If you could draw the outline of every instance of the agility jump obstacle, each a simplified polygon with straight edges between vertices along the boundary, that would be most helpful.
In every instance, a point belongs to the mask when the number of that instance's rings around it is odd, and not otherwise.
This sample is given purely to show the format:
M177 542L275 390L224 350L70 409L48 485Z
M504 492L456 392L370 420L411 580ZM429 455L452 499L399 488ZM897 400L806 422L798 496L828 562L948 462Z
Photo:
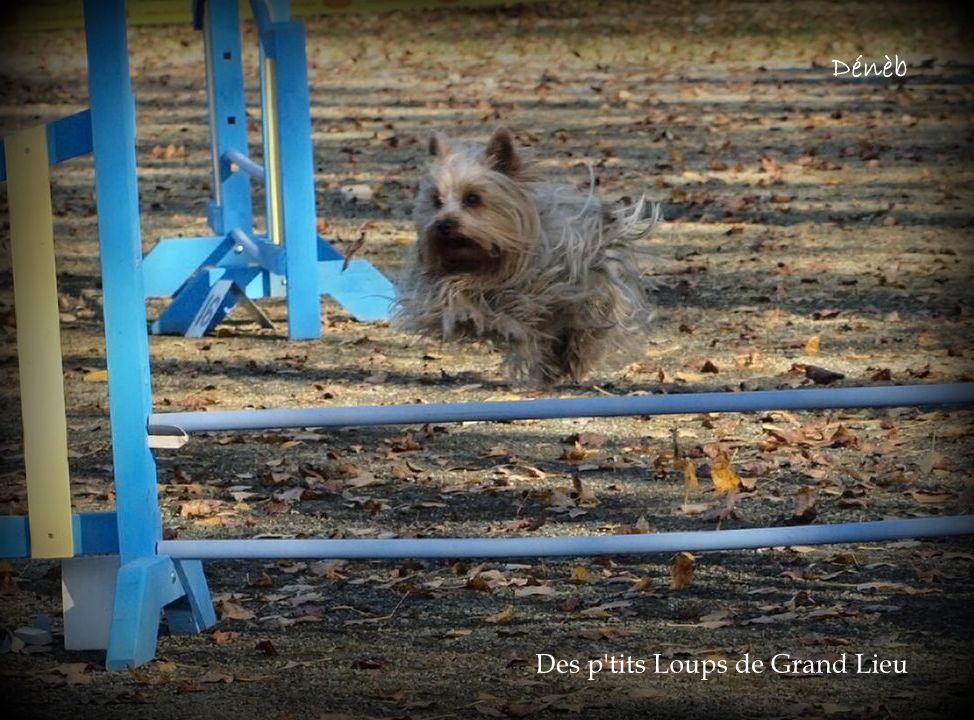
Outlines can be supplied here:
M263 0L251 3L258 30L263 158L263 166L249 157L239 1L230 0L193 1L194 26L203 32L212 168L213 197L207 203L207 220L215 236L162 239L144 258L145 291L148 297L172 297L172 302L152 325L152 332L199 337L211 331L237 304L243 304L265 326L270 322L249 299L286 296L290 339L316 339L321 333L320 294L327 293L360 321L385 320L394 291L390 282L365 259L347 260L316 232L314 170L304 25L289 20L289 1ZM264 188L266 233L255 234L251 180Z
M719 550L974 534L974 516L935 517L832 525L630 535L566 537L356 540L310 539L164 540L152 448L176 437L176 446L190 433L281 427L325 427L536 418L899 406L965 406L974 404L974 383L960 384L617 397L346 408L336 407L196 413L153 413L145 301L147 264L143 265L136 173L134 100L130 88L124 0L84 0L91 110L8 137L0 147L0 180L7 180L12 240L29 516L0 517L0 558L61 558L66 649L106 649L106 667L112 671L140 665L154 658L162 611L172 633L200 632L217 622L201 562L209 559L308 557L350 558L567 556ZM110 512L71 513L50 200L49 164L93 151L98 215L116 507ZM252 0L262 37L297 37L286 17L286 3ZM219 237L200 244L224 248L229 238L253 258L265 253L279 258L281 254L251 236L236 220L225 221ZM240 168L226 177L227 182L262 173L257 164L225 147L218 156ZM229 13L232 2L210 0L204 11ZM219 219L228 206L217 198L212 215ZM283 167L282 200L288 197L287 171ZM235 267L221 266L233 280Z

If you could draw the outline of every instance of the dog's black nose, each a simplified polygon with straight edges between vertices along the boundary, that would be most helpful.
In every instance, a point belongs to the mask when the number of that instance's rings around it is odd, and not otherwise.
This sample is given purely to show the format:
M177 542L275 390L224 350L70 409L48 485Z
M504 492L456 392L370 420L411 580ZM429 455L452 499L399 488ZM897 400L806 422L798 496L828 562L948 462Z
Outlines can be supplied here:
M434 229L437 235L444 236L448 236L455 232L458 226L458 224L456 220L452 218L445 218L437 221L434 225Z

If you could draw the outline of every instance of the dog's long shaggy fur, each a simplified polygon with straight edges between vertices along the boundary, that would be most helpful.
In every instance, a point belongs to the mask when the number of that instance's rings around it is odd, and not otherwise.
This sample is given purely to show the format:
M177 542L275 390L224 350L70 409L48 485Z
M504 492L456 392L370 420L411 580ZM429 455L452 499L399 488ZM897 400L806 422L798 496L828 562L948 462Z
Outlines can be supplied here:
M578 381L610 352L630 347L641 339L651 316L646 282L637 264L635 244L648 236L659 215L655 206L648 218L645 198L626 208L611 208L590 191L587 195L568 187L536 182L507 130L499 129L486 146L434 136L429 143L432 161L421 185L414 214L418 240L411 247L397 297L395 320L400 328L446 339L487 338L505 350L510 374L547 386L566 377Z

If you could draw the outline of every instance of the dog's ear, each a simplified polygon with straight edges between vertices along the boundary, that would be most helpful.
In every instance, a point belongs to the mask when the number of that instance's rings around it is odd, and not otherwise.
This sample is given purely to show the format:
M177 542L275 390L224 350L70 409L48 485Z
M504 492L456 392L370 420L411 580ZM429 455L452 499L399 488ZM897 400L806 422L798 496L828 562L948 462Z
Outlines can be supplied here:
M512 177L518 174L524 166L523 162L514 145L514 141L509 129L504 126L495 130L488 143L486 150L487 165L493 170Z
M428 146L429 155L435 158L443 158L451 152L447 137L443 133L435 132L430 135Z

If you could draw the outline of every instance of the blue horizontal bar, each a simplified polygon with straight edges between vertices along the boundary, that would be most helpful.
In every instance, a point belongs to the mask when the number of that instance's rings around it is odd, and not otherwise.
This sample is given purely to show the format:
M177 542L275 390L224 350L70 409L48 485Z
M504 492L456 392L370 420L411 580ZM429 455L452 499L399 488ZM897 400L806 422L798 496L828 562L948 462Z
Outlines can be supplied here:
M29 528L27 516L0 516L0 558L25 558L30 556Z
M109 554L119 554L117 513L114 511L75 513L73 517L76 555Z
M239 151L231 148L223 154L223 161L234 164L242 171L246 173L250 176L262 182L265 180L265 168L261 165L255 162Z
M201 412L153 413L149 419L149 434L160 428L178 428L185 433L283 428L340 427L479 421L500 421L578 417L609 417L616 416L852 408L869 408L974 404L974 383L938 384L733 392L723 392L584 398L397 405L381 406L296 408Z
M50 123L47 130L48 138L49 156L53 165L81 155L93 152L90 110L86 109L77 113L61 118Z
M90 111L86 109L53 121L47 125L48 152L50 164L53 165L92 152L92 141L90 115ZM6 169L4 143L0 137L0 182L6 181Z
M157 543L158 554L181 560L254 559L293 559L306 558L352 559L567 557L716 551L809 545L887 541L908 538L939 537L974 534L974 515L875 521L871 522L723 530L618 535L502 538L336 539L170 540Z
M272 273L279 275L284 275L284 265L281 247L265 241L251 238L248 234L239 228L235 228L229 232L229 239L237 245L264 268Z
M115 511L98 511L100 512L76 513L72 515L75 556L101 554L118 554L118 542L117 517ZM0 516L0 558L30 558L29 523L29 516Z

